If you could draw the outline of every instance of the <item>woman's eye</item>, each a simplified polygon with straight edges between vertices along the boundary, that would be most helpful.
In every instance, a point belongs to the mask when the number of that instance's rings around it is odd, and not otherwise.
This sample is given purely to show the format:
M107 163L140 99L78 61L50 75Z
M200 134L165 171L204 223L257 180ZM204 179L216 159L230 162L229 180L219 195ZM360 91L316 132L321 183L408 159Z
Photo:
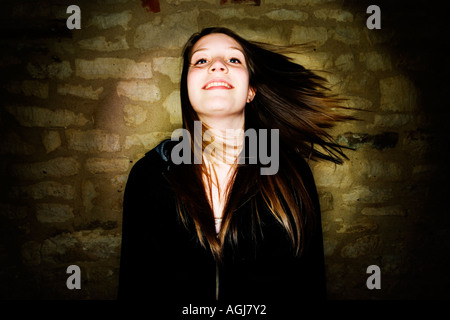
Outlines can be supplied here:
M231 58L229 61L231 62L229 63L236 63L240 64L241 63L239 59L235 58Z
M202 59L197 60L195 63L195 65L197 65L207 63L207 60L202 58Z

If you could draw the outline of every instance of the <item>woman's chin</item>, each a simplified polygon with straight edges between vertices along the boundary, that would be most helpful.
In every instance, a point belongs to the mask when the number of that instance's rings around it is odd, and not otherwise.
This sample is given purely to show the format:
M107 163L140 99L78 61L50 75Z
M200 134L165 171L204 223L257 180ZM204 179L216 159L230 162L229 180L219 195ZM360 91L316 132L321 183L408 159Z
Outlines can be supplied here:
M195 110L199 116L213 117L222 116L222 117L233 116L239 115L244 113L244 106L242 107L238 107L227 104L221 103L215 103L209 105L202 110Z

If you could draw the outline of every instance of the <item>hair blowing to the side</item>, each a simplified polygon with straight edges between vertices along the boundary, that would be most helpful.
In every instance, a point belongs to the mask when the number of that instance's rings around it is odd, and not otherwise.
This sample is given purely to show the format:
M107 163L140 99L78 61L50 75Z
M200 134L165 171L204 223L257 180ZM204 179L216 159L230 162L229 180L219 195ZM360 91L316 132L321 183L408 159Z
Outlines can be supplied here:
M254 99L245 106L245 129L279 129L279 171L274 175L260 175L260 165L238 164L228 187L228 195L222 219L222 226L218 236L215 231L213 211L205 190L202 175L207 172L203 164L183 164L172 167L170 179L176 194L181 219L186 225L194 224L201 245L210 248L216 259L220 260L223 246L226 241L237 247L240 227L238 219L234 218L235 209L244 201L250 201L255 210L251 212L252 229L255 234L259 229L258 209L254 195L260 194L273 216L285 229L291 240L294 255L301 255L307 245L311 230L319 223L310 197L295 163L293 155L307 159L320 159L340 164L345 156L342 149L326 131L338 122L351 119L338 113L340 100L330 95L323 78L293 61L280 52L286 48L245 40L227 28L207 28L191 36L183 50L183 66L180 87L183 127L194 136L194 122L199 119L189 100L187 88L187 76L191 61L192 48L199 39L209 34L218 33L230 36L242 46L247 64L250 85L256 92Z

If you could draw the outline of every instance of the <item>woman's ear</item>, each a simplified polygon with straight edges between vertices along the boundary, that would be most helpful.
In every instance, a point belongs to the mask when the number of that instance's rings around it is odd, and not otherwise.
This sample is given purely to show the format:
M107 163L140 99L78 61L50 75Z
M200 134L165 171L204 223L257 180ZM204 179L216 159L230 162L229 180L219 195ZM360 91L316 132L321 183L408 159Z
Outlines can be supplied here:
M249 103L253 100L256 93L256 90L254 88L250 87L249 88L247 100L247 103Z

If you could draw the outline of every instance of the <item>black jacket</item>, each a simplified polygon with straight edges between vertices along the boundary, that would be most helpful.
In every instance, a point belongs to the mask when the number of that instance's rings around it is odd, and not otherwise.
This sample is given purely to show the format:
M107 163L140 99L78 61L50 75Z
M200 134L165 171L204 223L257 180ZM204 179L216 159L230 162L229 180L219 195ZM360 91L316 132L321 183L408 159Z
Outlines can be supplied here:
M253 301L268 302L283 299L299 301L298 299L325 299L325 278L322 235L322 230L319 223L310 245L303 256L299 258L293 257L287 234L267 209L261 210L262 232L263 236L255 244L245 232L245 219L239 242L239 250L235 250L229 246L224 248L224 257L222 265L216 263L210 251L200 245L195 229L189 230L181 223L177 212L175 196L164 173L174 165L169 158L172 142L165 140L136 163L129 174L124 197L123 227L119 287L119 299L150 299L154 301L210 302L216 300L216 290L218 284L219 301L249 303ZM298 163L302 177L320 217L318 197L311 172L305 161L298 159ZM239 208L243 217L251 209L249 201Z

